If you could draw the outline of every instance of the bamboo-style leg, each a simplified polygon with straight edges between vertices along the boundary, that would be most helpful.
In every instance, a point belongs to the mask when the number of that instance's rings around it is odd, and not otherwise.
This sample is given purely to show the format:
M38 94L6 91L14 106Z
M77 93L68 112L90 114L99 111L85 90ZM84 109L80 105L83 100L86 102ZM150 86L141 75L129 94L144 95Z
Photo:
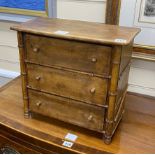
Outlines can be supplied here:
M105 135L103 135L103 139L104 143L108 145L111 144L112 138L113 137L105 137Z
M111 62L112 60L111 73L111 79L109 83L109 89L108 106L106 118L106 125L104 141L106 144L110 144L111 142L112 137L113 133L114 123L114 110L116 101L117 93L118 80L119 76L119 72L121 57L121 53L122 49L121 46L115 46L113 49L112 54L112 58Z
M27 85L27 79L26 64L24 63L25 59L25 55L24 46L23 36L22 32L18 32L18 44L19 48L20 62L21 71L22 87L23 94L24 110L24 114L25 118L29 118L30 117L29 106L28 96Z

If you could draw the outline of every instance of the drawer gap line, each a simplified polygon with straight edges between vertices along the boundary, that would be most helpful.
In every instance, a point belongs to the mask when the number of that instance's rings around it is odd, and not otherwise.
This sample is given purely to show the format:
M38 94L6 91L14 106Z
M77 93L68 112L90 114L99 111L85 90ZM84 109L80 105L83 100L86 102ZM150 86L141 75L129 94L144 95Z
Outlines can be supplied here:
M56 93L51 93L44 91L33 88L31 86L27 86L28 89L32 90L43 93L55 96L68 99L71 100L84 103L94 106L101 107L102 108L106 108L107 110L108 106L109 105L103 105L95 104L83 101L82 101L68 97L60 95L54 94Z
M25 60L25 63L36 65L42 66L45 67L57 69L66 71L71 72L78 73L90 76L94 77L92 76L105 79L111 79L111 75L101 75L87 72L83 72L78 70L74 70L69 68L65 68L60 66L56 66L50 65L52 66L46 65L44 65L32 62Z

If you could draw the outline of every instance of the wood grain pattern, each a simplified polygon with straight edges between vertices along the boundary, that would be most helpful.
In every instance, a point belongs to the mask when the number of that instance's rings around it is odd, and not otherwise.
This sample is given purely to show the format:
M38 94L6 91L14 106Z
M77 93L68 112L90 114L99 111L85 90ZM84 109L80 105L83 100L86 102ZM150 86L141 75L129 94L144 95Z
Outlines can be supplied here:
M86 42L94 43L118 45L128 45L133 39L140 31L140 29L134 28L121 27L113 25L99 24L101 23L86 22L73 20L55 19L42 18L38 18L28 22L18 25L11 27L12 30L15 30L30 33L46 36L57 38L60 38L72 40L76 40ZM68 34L64 35L60 35L55 33L55 32L60 30L69 32ZM119 38L126 40L126 42L115 42L115 39L121 39Z
M29 94L30 106L31 111L47 116L51 117L67 122L80 126L101 132L102 134L103 130L104 114L105 109L103 108L82 103L73 101L52 95L47 94L31 90L29 90Z
M128 82L130 67L130 66L129 64L119 78L117 90L117 94L115 108L115 112L117 112L119 108L119 104L120 104L122 99L124 96L125 95L121 95L125 92L126 92L126 91L128 87Z
M131 62L131 60L133 49L133 45L132 47L133 43L132 41L131 44L127 46L123 46L122 49L122 53L121 58L122 60L121 61L119 75L123 74L122 73Z
M23 145L30 149L34 150L41 153L50 153L54 152L59 153L115 153L130 153L128 154L137 153L155 153L155 112L155 99L146 98L141 96L127 95L125 100L126 104L126 111L122 120L114 136L111 144L109 145L104 144L102 140L98 134L90 132L76 126L76 127L56 120L50 119L52 122L47 121L47 118L37 116L36 115L37 119L24 119L23 114L23 104L21 83L21 79L16 79L8 85L0 89L0 127L2 135L8 138L8 139L12 139L13 143L18 143ZM68 132L74 134L78 136L78 138L71 149L62 146L63 141L65 136ZM19 146L16 151L20 151ZM28 151L26 150L21 153L25 153ZM14 144L10 146L14 148ZM6 141L0 141L0 145L2 142ZM29 152L33 153L34 151ZM6 134L3 133L10 133Z
M117 91L118 86L119 72L121 60L121 56L122 52L121 48L123 47L119 46L115 46L113 49L111 64L111 79L109 81L109 96L107 101L108 103L108 107L106 117L106 124L105 137L105 141L108 145L111 141L112 137L114 133L113 132L114 116L114 111L116 103Z
M106 24L119 25L120 12L121 0L109 0L107 1L106 18ZM149 46L141 45L134 44L133 49L133 51L132 58L137 59L149 61L153 61L154 63L155 59L155 51L153 46Z
M24 49L24 41L23 34L20 32L17 33L18 41L19 52L20 60L20 65L22 80L22 90L23 94L24 108L24 114L27 119L29 116L29 107L28 96L27 87L26 89L27 85L27 75L26 77L27 71L26 64L24 62L26 54L26 51Z
M106 11L106 24L119 25L119 18L120 14L121 0L107 0L106 4L107 2Z
M93 76L86 75L82 74L79 73L79 74L71 72L64 71L57 69L44 67L30 64L27 65L28 71L28 85L30 88L39 90L45 92L72 99L85 102L91 104L105 105L107 94L107 80ZM41 79L36 79L38 77ZM91 91L94 90L94 92Z
M63 40L45 37L38 36L36 35L32 35L26 34L25 39L26 46L27 50L27 61L30 62L43 65L53 66L57 66L65 68L68 68L85 72L87 72L95 74L105 75L109 75L110 62L111 56L111 47L98 45L97 44L93 44L74 41ZM38 51L33 51L36 50Z
M21 37L19 40L19 45L21 52L23 83L23 89L24 99L26 99L24 111L29 114L30 107L31 105L33 111L37 112L44 115L57 117L63 121L74 124L103 133L103 139L105 143L109 144L116 129L121 119L124 108L124 97L126 93L126 89L123 87L118 93L118 84L119 78L129 63L131 58L131 48L134 37L139 31L139 29L121 27L96 23L85 22L69 20L38 18L11 28L17 30ZM27 96L28 89L36 90L43 97L38 97L41 101L37 101L37 92L35 95L31 93ZM129 79L125 76L124 80L126 85ZM37 109L37 107L41 107L43 101L45 103L42 109ZM63 115L61 114L68 109L71 111ZM118 104L119 106L115 117L115 109ZM74 122L73 121L72 117L77 112ZM94 112L91 116L88 111L93 111L94 108ZM64 35L56 32L63 32L66 31ZM100 108L98 110L99 116L97 115L96 108ZM93 120L94 116L94 122L89 123L89 120ZM88 123L84 118L88 116ZM70 102L70 106L65 102ZM35 104L37 104L36 110L35 108ZM64 99L64 104L61 103ZM118 95L120 99L117 99ZM62 100L60 101L60 96Z
M5 148L9 148L14 150L19 153L28 154L35 154L40 153L34 150L29 147L30 148L23 146L25 145L15 142L15 141L8 138L3 135L0 134L0 154L2 151L2 155Z

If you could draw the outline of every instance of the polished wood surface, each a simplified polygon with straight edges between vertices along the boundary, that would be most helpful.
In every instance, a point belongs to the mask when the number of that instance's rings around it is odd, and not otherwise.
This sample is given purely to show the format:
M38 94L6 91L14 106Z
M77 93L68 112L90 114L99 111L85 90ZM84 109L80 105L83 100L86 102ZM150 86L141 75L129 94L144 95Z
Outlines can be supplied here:
M106 8L106 24L119 25L120 12L121 4L121 0L109 0L105 3L107 3Z
M97 74L105 75L109 75L111 54L112 48L109 46L103 46L95 44L86 43L74 41L66 40L55 39L36 35L32 35L26 34L25 39L26 49L27 53L26 60L28 62L42 65L47 66L54 66L54 67L58 66L62 68L66 68L70 69L75 70Z
M153 99L131 95L129 93L126 97L126 110L122 121L116 132L110 145L105 145L101 139L99 134L92 132L84 130L81 128L70 125L53 119L49 122L48 118L44 117L36 116L36 118L29 119L25 119L23 115L23 102L22 95L21 80L18 78L12 82L8 85L0 89L0 97L1 101L0 104L0 134L4 137L8 137L7 140L2 140L6 138L1 138L0 144L4 142L18 151L24 153L30 152L32 153L36 152L49 153L53 152L60 153L106 153L104 152L111 153L155 153L155 100ZM78 137L74 144L72 148L67 148L62 146L64 138L67 133L71 133L77 135ZM20 151L25 147L30 149L24 151ZM24 144L24 147L19 148L17 147ZM96 136L93 135L96 134Z
M24 145L20 143L15 141L16 140L9 139L9 137L4 137L6 136L2 134L0 130L0 154L7 154L11 153L12 154L16 153L31 154L38 154L39 152L40 151L36 151L30 148L31 147L24 146ZM11 151L9 152L4 152L7 150L6 149Z
M85 22L73 20L56 19L42 18L38 18L28 22L18 25L11 27L12 30L16 30L18 31L30 33L47 36L58 38L68 39L75 40L97 43L103 44L124 45L128 45L133 39L140 31L140 29L134 28L121 27L114 25L108 25L99 23ZM66 31L70 33L63 35L55 33L58 31ZM122 39L126 41L124 42L114 41L117 39Z
M119 100L121 100L123 96L122 95L126 90L128 86L128 81L127 83L129 75L130 65L128 65L121 76L120 77L118 83L118 89L117 87L118 91L118 94L116 99L115 112L116 114L118 110L121 103Z
M102 133L104 142L109 144L123 115L124 109L124 99L126 92L126 86L128 82L128 78L122 78L120 77L125 74L124 71L129 65L131 58L133 40L135 36L139 31L139 29L121 27L96 23L68 20L42 18L38 18L11 28L18 31L18 41L21 63L21 70L23 90L24 109L25 117L29 118L34 111L47 116L53 116L54 108L58 109L55 117L63 121L91 129ZM121 83L124 79L125 86L118 93L118 80L121 78ZM94 113L92 115L93 107L96 112L96 108L100 111L99 116ZM37 95L43 93L45 94L40 99L41 101L37 101ZM77 109L77 118L74 123L73 119L75 114L75 106ZM64 119L62 114L69 108L71 113L66 113ZM28 92L30 89L37 91L35 95ZM39 111L34 105L34 101L40 107ZM116 103L119 111L115 115ZM65 99L68 99L70 106L66 103ZM45 102L43 109L41 105L41 102ZM78 105L73 101L78 101L79 105ZM64 30L68 32L63 34ZM59 103L59 109L58 107L56 103ZM86 104L90 104L89 108ZM62 103L64 99L64 105Z
M69 122L69 123L77 125L83 127L87 128L101 132L103 131L104 113L105 110L103 108L95 106L93 106L79 102L72 101L72 103L70 100L59 97L56 97L56 96L43 93L38 93L37 91L29 90L30 109L34 112L61 120L65 122ZM34 113L32 114L35 115Z
M106 24L119 25L120 14L121 4L121 0L109 0L107 1L106 12ZM133 52L132 57L134 59L138 59L148 61L155 62L155 47L153 46L142 45L138 44L134 44L133 48Z
M133 51L133 47L131 46L133 46L132 42L131 44L127 46L123 46L123 51L125 52L122 52L121 58L122 60L120 65L120 69L119 73L121 76L122 73L131 62L132 53Z
M47 93L64 97L71 99L80 101L92 104L104 105L106 101L107 94L108 80L84 74L78 74L73 72L65 71L53 68L44 67L36 65L29 64L27 65L28 73L28 88L36 89Z

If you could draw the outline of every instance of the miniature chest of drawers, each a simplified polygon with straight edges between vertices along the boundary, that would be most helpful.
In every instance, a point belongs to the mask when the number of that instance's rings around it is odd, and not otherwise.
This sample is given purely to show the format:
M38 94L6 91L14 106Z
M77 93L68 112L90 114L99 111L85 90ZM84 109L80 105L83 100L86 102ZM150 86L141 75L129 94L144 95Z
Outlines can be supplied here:
M24 109L25 117L29 117L31 113L36 113L61 120L62 121L95 131L103 134L103 138L106 143L110 143L112 136L122 117L124 106L124 100L128 83L128 75L129 73L133 39L140 29L127 28L116 26L94 23L69 20L40 18L30 21L10 28L18 31L18 37L20 57L23 92Z

